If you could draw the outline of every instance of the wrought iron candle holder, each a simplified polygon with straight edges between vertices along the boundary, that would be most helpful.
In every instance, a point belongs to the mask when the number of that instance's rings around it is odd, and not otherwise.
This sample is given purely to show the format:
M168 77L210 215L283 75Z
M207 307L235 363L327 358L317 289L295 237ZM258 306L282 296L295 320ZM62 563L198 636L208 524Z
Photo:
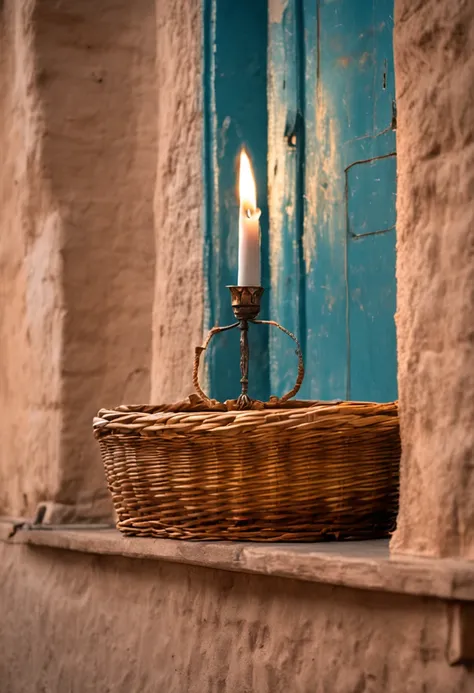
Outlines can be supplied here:
M296 395L300 388L304 378L304 364L301 350L298 340L292 333L275 321L256 319L260 312L261 300L264 291L263 287L241 286L228 286L230 291L232 308L237 321L230 325L212 328L208 334L204 345L196 347L193 374L193 381L196 391L205 402L212 403L210 399L203 391L200 385L198 376L201 353L206 350L211 340L216 334L238 328L240 329L240 350L241 392L237 400L237 404L240 409L249 409L255 401L248 396L249 375L249 353L248 335L249 323L256 325L266 325L276 327L290 337L296 344L295 352L298 358L298 370L296 382L292 389L280 398L270 397L270 403L279 403L284 402Z

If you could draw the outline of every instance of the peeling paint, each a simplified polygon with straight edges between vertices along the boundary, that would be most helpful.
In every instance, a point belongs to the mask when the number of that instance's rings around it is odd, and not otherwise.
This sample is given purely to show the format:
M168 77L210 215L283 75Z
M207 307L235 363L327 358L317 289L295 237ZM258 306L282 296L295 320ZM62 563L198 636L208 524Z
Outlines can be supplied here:
M268 4L268 11L269 23L280 24L282 20L284 12L286 9L288 4L288 0L270 0Z
M308 177L306 182L307 200L307 213L309 217L306 221L304 255L307 274L312 271L317 251L317 239L318 231L323 226L328 226L329 232L329 239L332 244L336 243L341 221L341 213L336 213L337 205L343 203L339 182L343 174L341 161L337 121L334 109L331 103L329 91L320 82L316 101L316 115L315 122L316 130L314 167L307 167Z
M226 116L223 121L222 125L219 132L219 150L218 157L220 158L224 157L227 144L227 133L229 128L231 124L231 120L230 116Z
M375 230L392 227L378 222L385 205L377 201L380 191L395 183L389 170L378 181L357 183L357 195L346 189L346 169L356 161L394 155L393 129L387 127L392 118L394 91L390 32L386 32L384 20L393 10L392 0L382 0L374 6L367 0L355 16L349 0L340 0L336 3L304 3L304 46L292 37L291 11L299 5L288 2L278 17L280 24L270 23L269 80L270 141L268 170L270 179L272 307L277 319L293 320L303 309L308 359L304 396L328 397L349 396L351 363L367 384L370 380L370 369L365 362L360 335L354 333L351 347L349 276L355 277L361 292L360 306L353 309L363 315L369 302L380 305L379 325L386 324L390 342L391 310L384 297L394 291L391 276L393 260L390 243L386 241L380 259L377 246L357 240L349 262L346 193L362 225L379 208ZM304 57L304 99L298 103L304 119L304 184L298 178L298 158L290 151L284 138L285 117L294 106L288 91L298 72L287 69L285 62L292 59L291 47L293 43ZM298 286L298 241L296 237L301 199L304 203L303 265L305 275L304 286ZM353 328L374 336L373 327L361 323ZM368 285L381 286L385 281L393 289L369 292ZM285 352L279 344L274 350L284 364ZM277 378L287 371L286 365L274 371ZM380 277L376 280L377 268L382 266Z

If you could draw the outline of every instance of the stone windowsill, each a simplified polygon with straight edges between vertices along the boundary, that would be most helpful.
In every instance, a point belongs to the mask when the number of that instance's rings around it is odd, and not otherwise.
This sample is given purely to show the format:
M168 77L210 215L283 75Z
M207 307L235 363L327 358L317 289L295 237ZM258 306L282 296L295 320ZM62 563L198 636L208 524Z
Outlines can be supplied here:
M474 601L474 562L451 559L422 559L389 555L387 540L337 543L288 544L280 543L273 544L222 542L194 542L163 539L128 538L113 529L59 528L49 529L45 526L37 528L5 520L0 523L0 539L14 545L42 546L95 554L176 562L218 569L261 574L363 589L392 592L462 601Z

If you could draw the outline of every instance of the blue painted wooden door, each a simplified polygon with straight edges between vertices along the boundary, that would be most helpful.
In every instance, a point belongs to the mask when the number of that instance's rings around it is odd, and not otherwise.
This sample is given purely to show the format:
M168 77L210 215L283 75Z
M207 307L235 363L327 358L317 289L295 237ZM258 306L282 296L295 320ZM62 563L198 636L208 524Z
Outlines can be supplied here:
M269 0L268 94L269 130L268 174L270 225L270 310L272 317L297 334L303 345L307 375L300 395L306 398L342 398L384 401L396 399L395 271L396 123L392 36L394 0ZM277 334L269 337L271 392L278 394L291 387L296 368L293 347Z

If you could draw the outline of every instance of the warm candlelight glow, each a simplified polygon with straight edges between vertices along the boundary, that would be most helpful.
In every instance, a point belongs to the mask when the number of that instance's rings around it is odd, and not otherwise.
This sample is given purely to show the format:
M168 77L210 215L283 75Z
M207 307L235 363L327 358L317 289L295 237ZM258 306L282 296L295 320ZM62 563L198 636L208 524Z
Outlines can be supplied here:
M244 149L242 149L240 157L239 185L240 205L245 211L245 213L253 213L256 209L257 205L256 200L256 186L249 157Z
M260 287L260 227L259 223L260 211L257 207L256 196L256 186L249 157L243 148L240 155L239 188L240 198L239 221L239 249L238 272L238 285L242 287Z

